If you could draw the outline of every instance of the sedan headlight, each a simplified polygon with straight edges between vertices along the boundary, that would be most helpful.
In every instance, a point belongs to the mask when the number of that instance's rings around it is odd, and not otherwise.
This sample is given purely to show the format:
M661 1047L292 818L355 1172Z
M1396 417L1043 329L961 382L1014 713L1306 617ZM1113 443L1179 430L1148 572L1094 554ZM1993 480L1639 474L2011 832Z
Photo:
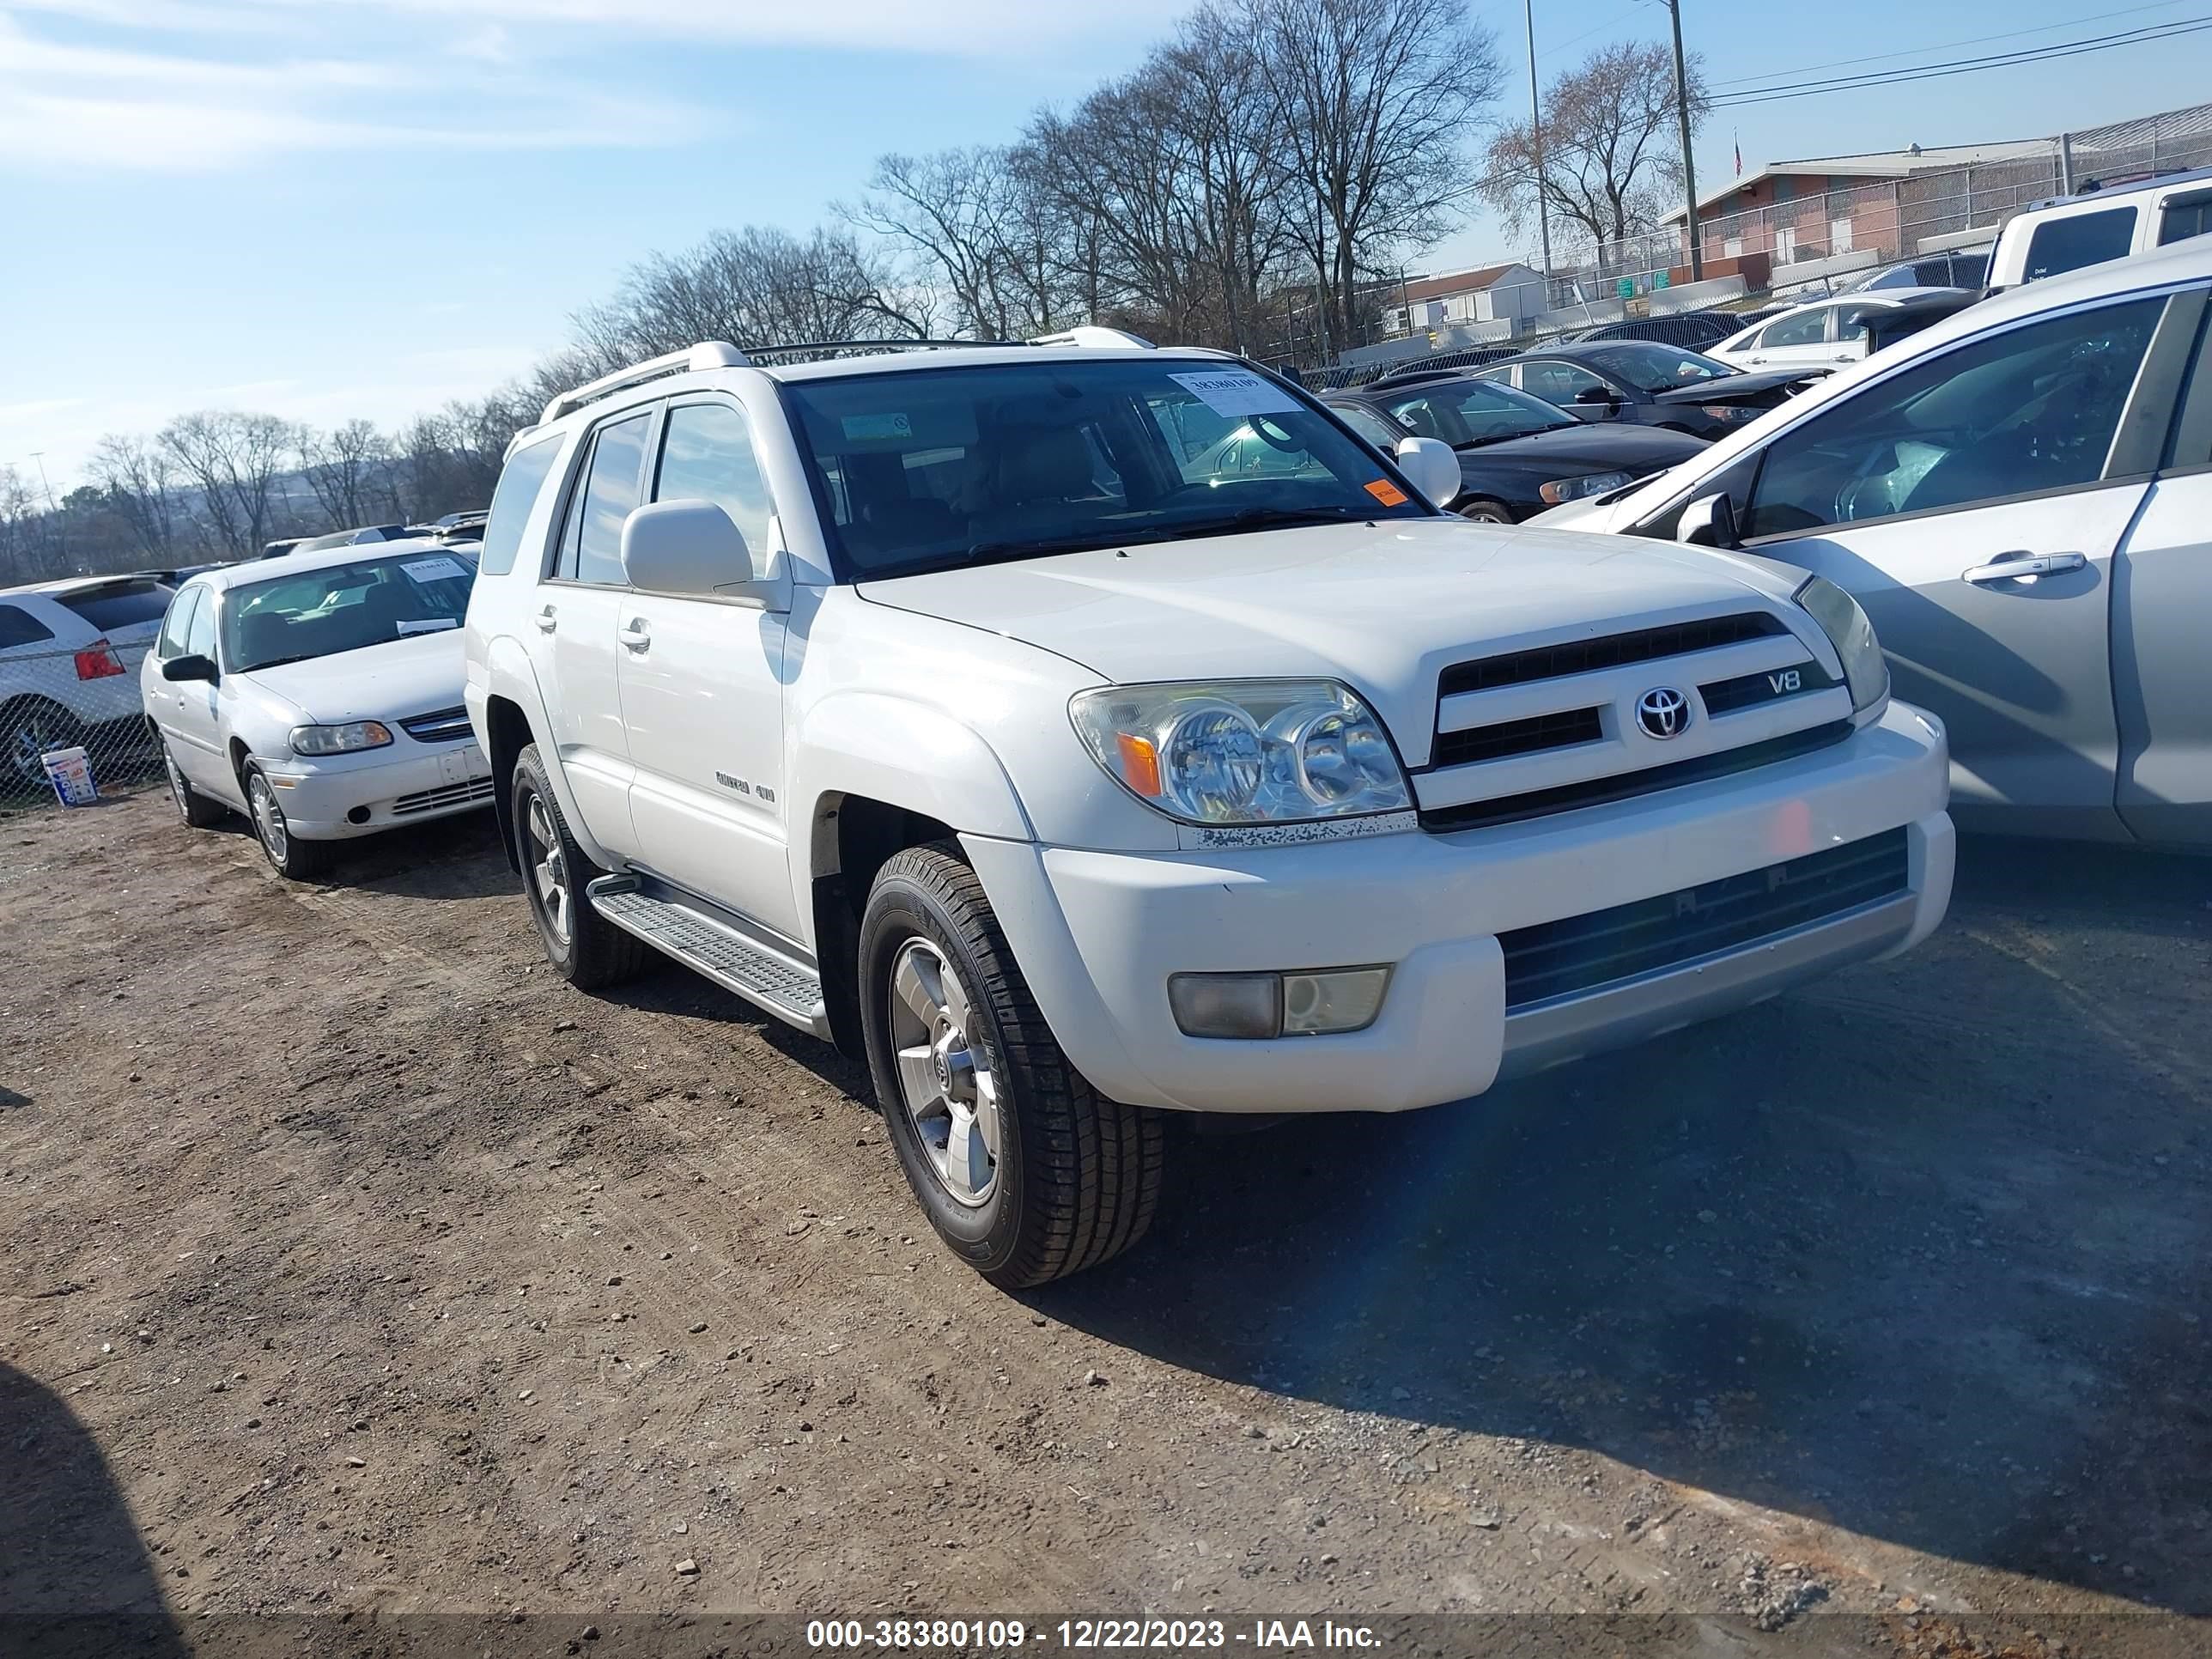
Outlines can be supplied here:
M289 735L290 746L296 754L311 757L327 756L382 747L393 743L392 732L381 721L366 720L334 725L310 725L294 727Z
M1321 820L1406 809L1412 805L1408 787L1395 751L1371 710L1349 689L1332 681L1244 681L1214 684L1164 684L1103 688L1076 695L1069 710L1076 732L1104 772L1147 805L1171 817L1202 824L1249 824Z
M1699 405L1702 413L1710 418L1729 423L1741 423L1751 421L1768 411L1753 406L1743 404Z
M1632 476L1627 471L1616 470L1592 474L1579 477L1547 482L1539 486L1539 495L1547 504L1558 505L1591 495L1601 494L1632 482Z
M1796 601L1818 621L1838 653L1856 714L1875 707L1887 698L1890 690L1887 666L1869 617L1853 596L1826 579L1814 574L1796 592Z

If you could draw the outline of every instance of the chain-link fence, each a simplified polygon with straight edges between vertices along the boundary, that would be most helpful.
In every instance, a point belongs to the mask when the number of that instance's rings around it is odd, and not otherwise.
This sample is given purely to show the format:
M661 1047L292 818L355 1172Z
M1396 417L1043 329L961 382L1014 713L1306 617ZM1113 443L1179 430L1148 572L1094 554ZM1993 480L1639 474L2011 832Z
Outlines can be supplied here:
M126 792L161 776L158 747L150 736L143 714L138 672L146 646L119 646L102 638L79 647L50 645L0 649L0 815L48 808Z

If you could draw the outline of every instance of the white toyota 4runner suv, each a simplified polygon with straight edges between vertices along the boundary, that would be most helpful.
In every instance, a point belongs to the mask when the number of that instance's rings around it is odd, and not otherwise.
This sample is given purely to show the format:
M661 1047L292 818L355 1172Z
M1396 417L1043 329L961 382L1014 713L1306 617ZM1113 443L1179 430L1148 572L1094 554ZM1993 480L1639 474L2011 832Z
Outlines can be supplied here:
M606 986L658 950L867 1062L899 1161L941 1237L994 1283L1029 1286L1103 1261L1141 1236L1160 1190L1166 1110L1266 1114L1414 1109L1480 1094L1498 1079L1742 1006L1838 964L1905 950L1943 916L1954 859L1942 729L1890 697L1881 653L1858 605L1834 586L1754 558L1688 547L1475 525L1435 510L1416 488L1438 459L1421 440L1386 460L1304 392L1234 358L1085 329L1032 345L854 351L701 345L563 394L511 446L467 617L468 708L496 779L501 826L552 963L578 987ZM1258 469L1234 435L1249 428L1278 459Z

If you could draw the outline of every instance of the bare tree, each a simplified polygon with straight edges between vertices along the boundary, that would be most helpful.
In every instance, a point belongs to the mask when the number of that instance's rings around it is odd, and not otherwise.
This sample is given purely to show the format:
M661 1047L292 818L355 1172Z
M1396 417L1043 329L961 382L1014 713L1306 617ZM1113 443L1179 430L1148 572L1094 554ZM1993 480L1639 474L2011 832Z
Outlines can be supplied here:
M345 422L325 435L304 426L298 429L297 442L301 473L332 530L363 526L377 516L381 497L386 493L385 475L390 462L390 442L370 422L357 418Z
M109 434L100 441L87 465L87 473L105 509L125 526L137 549L156 561L167 561L177 540L176 468L172 457L163 447L140 436Z
M883 238L916 262L921 287L939 290L957 328L985 340L1018 338L1050 330L1072 319L1063 251L1070 237L1065 202L1034 148L980 146L916 157L894 154L879 158L860 203L832 206L848 222Z
M1579 226L1599 247L1601 264L1605 246L1656 225L1667 192L1680 188L1676 90L1669 50L1659 43L1620 43L1593 52L1577 70L1555 82L1543 100L1540 173L1535 164L1536 149L1527 121L1499 130L1489 146L1483 194L1516 232L1534 221L1540 198L1553 219ZM1700 64L1693 56L1686 65L1692 127L1701 120L1708 107Z
M1242 0L1273 95L1275 141L1312 210L1296 213L1313 263L1328 292L1326 312L1336 346L1346 345L1345 320L1357 312L1359 279L1395 267L1391 254L1438 240L1474 190L1465 143L1470 126L1498 96L1505 81L1490 32L1470 20L1465 0Z
M273 488L283 460L298 448L294 426L272 415L237 411L204 411L178 417L160 433L158 443L201 495L202 506L220 545L235 556L250 556L260 551L276 502Z

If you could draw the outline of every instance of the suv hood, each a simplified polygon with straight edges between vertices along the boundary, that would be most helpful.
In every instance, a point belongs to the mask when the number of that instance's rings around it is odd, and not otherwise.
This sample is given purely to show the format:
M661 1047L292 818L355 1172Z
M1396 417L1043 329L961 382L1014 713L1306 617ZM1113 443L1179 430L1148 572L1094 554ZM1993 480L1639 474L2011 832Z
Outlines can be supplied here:
M348 652L246 672L246 679L288 702L314 724L337 724L369 718L390 721L460 706L466 674L463 631L459 628L408 636Z
M1367 697L1392 732L1408 764L1424 764L1433 732L1437 676L1446 665L1533 646L1746 610L1774 610L1810 633L1780 578L1701 550L1636 538L1571 534L1437 519L1291 529L1093 550L859 584L863 599L959 623L1050 650L1116 684L1296 677L1340 678Z

